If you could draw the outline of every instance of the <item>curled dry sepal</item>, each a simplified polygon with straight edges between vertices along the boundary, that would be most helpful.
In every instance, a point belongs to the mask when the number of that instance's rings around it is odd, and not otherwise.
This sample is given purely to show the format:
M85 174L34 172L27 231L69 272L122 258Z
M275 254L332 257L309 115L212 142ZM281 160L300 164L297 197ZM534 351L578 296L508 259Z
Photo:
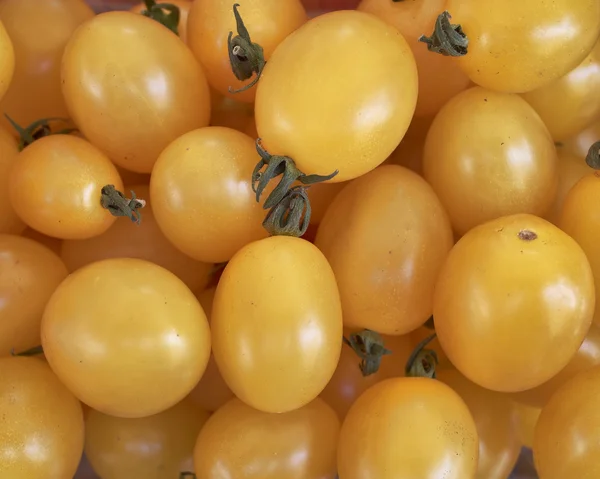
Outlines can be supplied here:
M179 36L180 9L177 5L166 3L161 3L157 4L155 0L144 0L145 9L141 11L141 14L160 23Z
M461 26L449 23L451 16L448 11L445 11L438 16L434 27L434 31L430 37L421 34L418 40L426 44L429 51L441 54L445 56L459 57L467 54L469 40L463 31Z
M371 330L366 329L359 332L350 334L348 338L343 337L343 342L350 347L351 347L361 360L359 367L362 373L365 377L378 372L383 356L392 354L392 351L385 348L383 340L380 334Z
M142 208L146 205L146 201L142 199L138 199L133 191L131 191L132 199L126 198L124 194L116 189L113 185L106 185L101 190L101 199L100 199L102 207L108 210L114 217L128 217L133 222L139 225L141 221L141 214L138 210Z

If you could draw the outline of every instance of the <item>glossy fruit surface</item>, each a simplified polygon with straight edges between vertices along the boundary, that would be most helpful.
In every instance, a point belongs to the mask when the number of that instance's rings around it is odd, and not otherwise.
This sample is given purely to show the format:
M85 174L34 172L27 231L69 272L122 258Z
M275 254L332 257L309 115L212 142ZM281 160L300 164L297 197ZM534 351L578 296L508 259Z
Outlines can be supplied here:
M15 53L11 39L3 23L0 20L0 99L3 98L11 83L14 75L15 63Z

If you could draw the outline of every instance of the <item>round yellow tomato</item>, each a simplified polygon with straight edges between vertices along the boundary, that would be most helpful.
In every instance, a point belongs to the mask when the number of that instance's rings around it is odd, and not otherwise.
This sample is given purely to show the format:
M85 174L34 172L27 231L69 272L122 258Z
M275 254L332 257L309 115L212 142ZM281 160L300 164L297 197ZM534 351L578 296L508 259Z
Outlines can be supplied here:
M191 257L201 261L217 263L227 261L244 245L267 236L262 224L266 213L258 202L252 189L252 172L259 158L252 139L238 131L222 127L209 127L189 132L170 144L161 154L152 173L150 189L156 221L167 238L178 248Z
M409 46L399 31L370 14L349 10L332 12L315 17L286 38L278 47L267 64L257 88L255 108L256 127L265 147L271 154L292 157L299 169L307 174L327 175L340 170L331 182L342 182L363 175L383 162L399 144L407 129L414 112L417 96L418 82L415 62Z
M144 185L136 185L129 187L125 187L123 192L129 195L131 191L135 191L136 197L147 200L146 205L141 212L142 220L138 226L133 226L129 221L117 221L104 233L86 240L64 240L60 254L68 269L72 272L88 264L101 260L111 258L138 258L152 262L172 272L180 279L193 291L204 288L208 283L212 265L194 260L182 253L169 242L158 226L153 214L149 191L149 187Z
M592 49L600 34L600 3L596 0L554 0L550 6L545 0L507 0L500 2L493 0L447 0L446 9L452 15L451 24L459 24L469 39L468 53L458 59L460 65L474 83L493 90L520 93L537 89L566 74L580 63Z
M96 410L113 416L133 418L148 416L166 410L184 398L198 382L206 367L210 352L210 333L205 314L194 295L175 275L163 268L143 260L124 258L105 260L91 264L71 274L57 289L46 306L42 321L42 343L47 360L61 381L81 400Z
M68 114L61 90L60 69L62 57L65 45L77 27L94 16L94 12L84 0L57 0L40 2L36 0L2 0L0 4L0 16L12 41L17 60L13 80L6 94L0 103L0 111L7 114L21 126L26 126L40 119L53 117L66 118ZM5 128L10 126L6 118L1 114L0 121ZM6 61L6 55L0 52L0 61ZM4 73L4 65L0 70Z
M15 54L13 44L2 21L0 21L0 100L4 97L13 79L15 68Z
M225 268L218 284L213 303L211 323L214 357L225 381L238 398L256 409L267 412L286 412L302 407L320 394L331 378L340 358L343 329L341 305L335 276L326 259L314 245L302 239L284 236L275 236L252 243L239 250Z
M338 469L339 479L363 479L369 477L380 479L417 478L437 478L442 470L446 479L459 479L474 478L478 461L478 439L476 426L467 406L457 393L440 381L424 378L393 378L377 383L360 396L351 408L342 426L338 448Z
M238 399L233 399L213 414L199 434L194 451L194 463L196 475L204 479L220 479L224 477L252 479L334 479L336 475L336 463L335 458L340 426L340 422L335 413L325 402L318 398L296 410L280 414L271 414L258 411L248 406Z
M128 479L135 477L158 479L173 479L178 477L181 472L193 470L193 452L196 439L202 427L208 419L209 413L186 401L182 401L166 411L147 417L134 419L113 417L94 410L90 411L85 423L85 453L96 473L104 479Z
M352 182L337 195L320 224L315 243L327 258L336 276L342 302L345 326L352 328L364 328L390 335L406 334L424 324L432 314L434 285L439 271L453 244L452 232L448 218L439 200L424 179L408 169L395 165L385 165Z
M122 191L123 185L117 170L110 160L98 149L86 141L75 136L67 135L54 135L37 140L22 151L18 156L10 173L9 184L9 195L12 206L21 219L28 225L46 235L66 239L85 239L104 233L117 219L107 210L103 208L100 201L102 188L107 185L114 185L117 190Z
M547 221L532 215L521 214L500 218L476 227L461 238L450 253L436 284L434 304L435 329L441 345L454 366L470 380L487 389L504 392L515 392L533 388L548 380L566 366L578 349L591 325L595 303L594 284L591 267L581 247L569 236Z
M164 1L160 0L155 3L159 4L163 3L176 6L179 10L180 18L177 30L178 30L178 35L185 44L187 41L187 26L189 11L193 2L190 0L172 0ZM136 13L140 13L145 10L146 10L146 6L144 2L142 2L132 7L130 11Z
M424 175L435 191L448 212L454 229L459 234L463 234L478 224L503 216L519 213L543 214L550 208L556 192L558 177L557 155L553 141L547 129L535 111L519 95L493 92L477 86L457 95L444 106L434 120L428 132L424 148L423 167Z
M222 94L237 99L235 100L251 103L255 99L256 87L237 93L230 93L229 88L236 90L251 82L251 79L240 81L235 77L230 62L228 48L228 36L231 31L233 37L238 35L232 6L235 2L216 2L212 0L196 0L191 9L188 22L188 44L205 69L210 85ZM307 15L300 0L237 0L238 11L250 36L251 42L261 46L265 60L269 60L276 47L291 33L307 21Z
M18 156L19 152L17 142L13 136L4 128L0 127L0 234L18 234L22 232L26 226L16 213L9 200L10 172Z
M0 356L10 355L11 350L22 352L40 344L40 327L41 317L48 300L68 273L64 264L56 254L32 240L12 235L0 235Z
M57 479L72 478L75 474L83 451L84 441L84 421L80 403L56 377L46 363L36 358L20 357L0 358L0 416L2 420L0 431L0 477L15 479L31 479L36 478Z
M535 429L539 416L541 413L541 408L526 405L516 401L514 404L518 414L519 422L519 435L523 446L532 449L533 445Z
M129 12L109 12L98 15L86 23L72 35L65 49L62 64L62 91L71 116L85 137L93 144L100 148L117 164L127 169L139 172L150 172L161 151L172 141L186 132L208 125L210 113L210 94L203 70L184 43L170 31L154 20Z
M475 422L479 441L479 456L476 479L507 479L512 471L517 460L521 449L521 443L518 430L518 414L516 408L510 399L504 395L481 388L470 381L454 369L446 369L437 371L437 379L449 386L464 400Z
M580 373L560 388L542 410L536 425L534 437L533 450L535 465L541 479L588 478L600 477L600 417L598 413L597 400L600 390L600 365Z

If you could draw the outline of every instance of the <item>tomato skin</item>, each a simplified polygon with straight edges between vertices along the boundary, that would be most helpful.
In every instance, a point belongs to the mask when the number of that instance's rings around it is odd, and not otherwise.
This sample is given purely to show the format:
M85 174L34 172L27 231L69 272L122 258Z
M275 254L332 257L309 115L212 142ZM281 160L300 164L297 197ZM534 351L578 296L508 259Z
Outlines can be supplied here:
M83 451L84 439L84 424L81 406L79 402L56 377L45 362L32 357L8 357L0 359L0 415L3 419L3 425L0 431L0 476L13 479L62 479L74 476Z
M13 45L11 40L2 21L0 21L0 100L4 97L10 85L14 75L15 65L15 54Z
M424 179L409 170L396 165L385 165L352 182L338 194L328 209L318 231L315 244L327 258L336 276L344 313L345 327L371 329L383 334L394 335L406 334L424 324L432 314L433 292L437 275L453 244L452 231L445 211L431 188Z
M579 132L568 140L563 143L565 150L578 156L581 158L585 158L590 148L600 137L600 120L593 123L588 127Z
M252 407L265 412L282 413L302 407L320 394L334 373L341 353L343 327L341 306L335 277L326 259L316 247L307 241L293 237L275 236L249 244L238 251L225 268L216 290L212 311L211 326L214 358L225 381L237 397Z
M520 93L535 90L566 74L580 63L592 49L600 34L600 4L595 0L583 0L575 3L570 0L555 0L550 7L544 0L532 0L524 2L517 0L498 2L494 0L448 0L446 6L452 17L452 23L461 25L469 40L468 53L456 60L473 82L491 90Z
M475 423L466 405L456 392L441 382L425 378L393 378L377 383L362 394L351 408L342 426L338 448L338 469L339 479L363 479L367 477L382 479L394 479L402 477L413 477L421 479L438 479L441 469L448 479L470 479L475 477L478 459L478 438Z
M384 164L396 164L407 168L422 176L423 153L425 141L432 119L428 118L418 118L414 117L406 134L398 146L388 158Z
M60 68L63 51L68 40L77 27L94 16L92 9L82 0L55 0L47 2L40 2L36 0L3 0L0 4L0 16L12 41L16 59L14 77L6 94L0 103L0 111L5 112L21 126L26 126L42 118L65 118L69 117L61 89ZM0 122L5 128L12 128L6 118L2 115ZM6 61L6 54L0 54L1 61ZM5 71L5 67L1 66L0 71Z
M461 235L477 225L499 217L520 213L543 215L550 207L555 196L558 180L557 154L553 141L547 129L535 111L518 95L494 92L478 87L474 87L457 95L444 106L433 121L426 138L423 156L423 170L425 179L430 183L448 212L455 232Z
M40 321L47 301L68 273L64 264L56 254L32 240L12 235L0 235L0 356L8 356L11 351L22 352L40 344Z
M49 236L65 239L85 239L101 234L107 230L117 219L100 205L101 189L107 185L114 185L117 190L122 191L123 185L117 170L110 160L98 149L83 139L69 135L54 135L37 140L22 151L18 156L10 173L9 186L9 195L12 206L23 221L29 226Z
M255 107L256 126L267 150L273 154L290 156L300 170L308 174L328 175L338 168L339 172L330 182L342 182L363 175L383 162L398 145L407 129L415 109L418 84L415 62L407 42L398 31L370 14L354 11L336 11L313 18L285 39L278 47L267 64L257 87Z
M262 226L265 214L252 189L252 172L259 159L253 140L239 131L221 127L209 127L192 131L182 136L169 145L161 154L152 173L150 188L155 217L159 226L167 238L184 253L200 261L217 263L227 261L243 246L253 241L266 238L268 234Z
M199 434L194 451L194 465L197 476L206 479L218 479L225 477L244 479L334 479L336 475L335 455L339 435L340 423L334 411L321 399L317 398L297 410L279 414L269 414L253 409L238 399L233 399L213 414Z
M87 266L71 274L57 289L46 306L42 320L42 345L49 364L65 385L81 400L98 411L117 417L135 418L148 416L165 410L183 399L198 382L206 367L210 352L210 333L204 312L191 291L170 272L149 262L137 259L122 258L104 260Z
M62 91L71 116L85 137L93 144L100 148L118 165L137 172L149 173L160 153L170 142L186 132L208 125L210 114L210 94L202 68L195 60L191 52L179 38L159 23L142 15L117 11L99 14L76 30L66 46L62 63Z
M436 284L434 304L435 327L440 344L455 367L470 380L485 388L502 392L517 392L535 387L548 380L566 366L578 349L590 327L595 304L594 283L590 265L583 251L572 238L547 221L532 215L513 215L488 222L473 229L461 238L450 253Z
M136 477L163 479L171 479L178 476L180 472L193 470L192 454L198 433L209 417L209 413L192 405L187 401L182 401L166 411L148 417L132 419L112 417L94 410L90 411L85 424L85 453L96 473L104 479L125 479Z
M18 156L19 152L17 143L14 137L5 129L0 126L0 225L0 234L19 234L27 227L16 213L9 200L10 172Z
M556 391L542 411L537 422L534 435L533 451L536 470L543 479L562 479L568 477L589 479L600 476L600 419L597 406L597 398L600 393L600 365L580 373Z
M189 0L169 0L168 4L178 6L180 14L180 18L178 26L178 32L179 36L184 43L188 42L187 41L187 26L189 11L193 2ZM147 8L146 7L143 1L130 9L131 12L136 13L140 13ZM156 2L159 3L167 3L165 2Z
M521 441L524 447L531 449L533 448L533 444L536 424L541 413L541 408L526 405L519 402L515 402L515 406L517 410L519 419L519 432Z

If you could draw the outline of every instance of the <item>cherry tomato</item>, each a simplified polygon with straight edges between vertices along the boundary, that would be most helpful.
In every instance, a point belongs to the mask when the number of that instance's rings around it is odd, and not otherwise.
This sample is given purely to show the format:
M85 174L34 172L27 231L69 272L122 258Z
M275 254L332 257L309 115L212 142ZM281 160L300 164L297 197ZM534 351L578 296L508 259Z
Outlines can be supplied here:
M600 477L600 419L597 406L597 398L600 393L600 365L589 370L580 373L560 388L542 410L535 428L533 450L535 465L540 477L544 479L584 478Z
M131 191L135 191L136 197L148 200L142 211L142 220L139 226L134 226L128 221L116 221L105 233L86 240L64 240L61 251L61 257L71 272L96 261L111 258L138 258L152 262L172 272L180 279L193 291L201 289L207 285L212 265L193 260L178 250L167 239L159 228L153 214L148 186L140 185L125 187L124 192L129 195Z
M92 9L82 0L54 0L41 2L37 0L2 0L0 4L0 16L12 41L17 61L15 65L14 77L6 94L0 104L0 111L7 114L20 125L26 126L39 119L52 117L67 118L68 114L61 90L60 69L61 61L65 45L77 27L94 16ZM0 120L5 127L11 127L6 118L2 115ZM0 53L1 60L6 62L7 58L4 53ZM5 66L1 66L0 71L5 72Z
M432 121L430 118L420 118L414 117L406 134L398 146L386 160L385 164L395 164L406 167L419 174L422 175L422 165L425 140Z
M532 215L521 214L500 218L476 227L461 238L451 252L438 278L435 291L434 307L435 327L440 344L455 367L473 382L488 389L504 392L517 392L538 386L551 378L567 365L578 349L590 327L595 304L594 283L590 265L583 251L572 238L547 221Z
M2 21L0 21L0 100L4 97L10 85L14 75L15 65L15 54L12 42Z
M336 276L342 302L345 326L352 328L364 328L391 335L406 334L424 324L431 315L433 306L433 291L438 273L453 244L452 232L446 213L430 186L414 172L396 165L385 165L352 182L338 194L326 213L320 225L315 243L327 258Z
M158 4L163 3L174 5L179 8L180 18L177 30L180 38L185 44L187 41L187 26L189 11L193 2L190 0L170 0L163 2L162 0L157 2ZM145 10L146 10L146 6L144 2L142 2L132 7L130 11L136 13L140 13Z
M557 155L553 141L546 127L532 108L519 95L493 92L479 87L474 87L457 95L445 105L433 121L426 138L423 160L424 175L435 191L448 212L454 229L459 234L463 234L477 225L499 217L519 213L542 215L550 208L556 192L558 177Z
M234 98L239 101L250 103L255 99L256 87L239 93L229 93L229 86L236 91L252 80L240 81L234 76L229 58L228 45L228 34L233 31L233 38L237 35L236 21L232 7L234 2L216 2L212 0L195 0L191 9L188 21L188 44L205 69L210 85L222 94ZM238 10L252 41L262 47L265 60L269 60L277 46L290 34L307 21L307 16L301 1L297 0L237 0Z
M565 150L578 156L581 158L585 158L590 148L600 137L600 120L593 123L587 128L579 132L568 140L563 143Z
M13 479L31 479L35 478L56 479L72 478L75 474L83 451L84 439L84 424L81 406L79 402L56 377L46 363L36 358L24 357L0 358L0 416L2 420L0 431L0 476Z
M436 377L457 392L465 402L474 419L479 440L479 456L476 479L507 479L512 471L517 460L521 449L521 443L518 430L518 416L517 409L509 398L504 395L487 390L478 386L467 379L457 371L453 369L439 370Z
M68 274L66 267L57 255L45 247L32 240L12 235L0 235L0 356L7 356L14 348L14 352L22 352L40 344L40 325L41 317L47 302L55 290Z
M20 236L33 240L49 249L53 252L60 256L62 247L63 241L57 238L50 237L43 234L31 228L27 227Z
M327 175L338 169L339 173L331 182L342 182L363 175L383 162L399 144L407 129L414 112L418 86L416 66L408 44L396 29L369 14L353 11L337 11L315 17L285 39L279 46L267 64L257 88L255 108L256 126L267 150L273 154L290 156L295 162L298 168L305 173Z
M198 406L208 411L213 412L217 410L235 396L225 382L216 364L213 353L211 353L207 368L199 382L191 392L189 398ZM210 325L212 306L216 289L213 287L204 291L197 295L197 297L206 314Z
M509 0L501 2L494 0L448 0L446 6L452 17L452 23L461 25L469 40L468 53L458 59L460 65L474 83L493 90L522 93L537 89L566 74L580 63L592 49L600 34L600 3L595 0L554 0L550 8L546 0Z
M342 426L338 448L338 469L339 479L363 479L369 477L381 479L414 478L431 479L439 477L442 470L446 479L459 479L474 478L478 461L478 437L475 423L466 405L457 393L441 382L426 378L393 378L377 383L360 396L351 408Z
M4 128L0 127L0 234L19 234L24 230L26 226L18 216L11 204L9 198L9 191L10 181L9 183L10 172L18 156L19 151L17 143L14 137Z
M104 479L128 479L135 477L158 479L170 479L177 478L181 472L193 470L193 451L196 439L202 427L210 414L185 400L165 411L148 417L131 419L113 417L94 410L90 411L85 424L85 453L96 473Z
M537 421L541 412L541 408L526 405L519 402L514 402L517 411L519 420L519 433L521 441L524 447L531 449L533 446L534 434Z
M307 241L295 237L275 236L251 243L238 251L225 268L215 292L211 323L214 357L225 381L238 398L256 409L267 412L285 412L300 408L319 395L332 377L340 357L343 331L341 306L335 277L326 259L316 247Z
M66 239L84 239L99 235L106 231L116 220L101 204L101 189L107 185L114 185L117 190L122 191L123 187L118 171L108 158L98 149L83 139L69 135L52 135L36 141L23 150L18 156L10 173L9 184L9 195L12 206L23 221L31 227L49 236Z
M221 127L209 127L187 133L169 145L161 154L152 173L150 189L156 221L167 238L178 248L191 257L201 261L217 263L227 261L244 245L267 236L262 224L265 214L261 204L257 203L252 188L252 172L258 158L253 140L237 130Z
M71 116L85 137L102 150L117 164L132 171L149 173L160 153L169 143L188 131L208 125L210 113L210 94L203 70L187 47L170 31L154 20L129 12L107 12L99 15L74 32L65 49L62 65L62 90Z
M600 116L600 97L598 93L600 89L600 42L597 42L595 47L585 59L574 69L567 74L540 88L522 95L525 100L536 110L548 128L554 140L559 141L567 139L589 125Z
M204 312L191 291L174 275L165 269L143 260L124 258L105 260L91 264L71 274L57 289L46 306L42 321L42 344L49 364L65 385L81 400L96 410L113 416L133 418L149 416L165 410L183 399L198 382L206 367L210 352L210 333Z
M336 448L339 435L340 423L334 411L322 399L318 398L296 410L280 414L271 414L258 411L248 406L238 399L233 399L213 414L199 434L194 451L194 463L196 475L204 479L219 479L226 477L245 479L334 479L336 475Z

